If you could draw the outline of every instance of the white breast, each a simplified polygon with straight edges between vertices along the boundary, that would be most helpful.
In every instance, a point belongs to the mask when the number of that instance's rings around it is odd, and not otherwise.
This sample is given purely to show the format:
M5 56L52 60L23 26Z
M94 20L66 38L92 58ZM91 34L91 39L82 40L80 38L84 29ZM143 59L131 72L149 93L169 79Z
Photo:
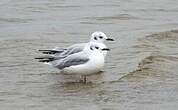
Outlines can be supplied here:
M68 67L63 69L63 72L70 74L78 74L83 75L81 74L85 75L88 74L96 73L102 70L104 66L104 57L102 53L96 52L95 54L95 51L92 55L91 54L89 58L91 59L87 62L87 63L79 65Z

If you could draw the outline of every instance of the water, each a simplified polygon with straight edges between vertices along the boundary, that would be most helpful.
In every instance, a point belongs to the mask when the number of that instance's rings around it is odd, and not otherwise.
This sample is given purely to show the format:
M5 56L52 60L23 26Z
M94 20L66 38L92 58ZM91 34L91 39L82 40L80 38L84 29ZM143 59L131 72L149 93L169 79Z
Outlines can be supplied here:
M51 109L56 110L116 110L120 109L129 110L176 110L178 106L178 57L178 26L178 2L175 0L121 0L87 1L77 0L73 1L57 0L27 0L23 1L15 0L1 0L0 5L0 94L0 106L5 110L47 110ZM47 66L37 62L34 58L39 55L38 49L52 48L56 46L65 47L78 42L85 42L89 40L89 35L93 32L99 30L104 32L109 36L114 38L115 42L106 43L111 50L106 60L105 72L89 76L88 79L91 83L85 84L77 83L79 76L73 76L61 75L58 70Z

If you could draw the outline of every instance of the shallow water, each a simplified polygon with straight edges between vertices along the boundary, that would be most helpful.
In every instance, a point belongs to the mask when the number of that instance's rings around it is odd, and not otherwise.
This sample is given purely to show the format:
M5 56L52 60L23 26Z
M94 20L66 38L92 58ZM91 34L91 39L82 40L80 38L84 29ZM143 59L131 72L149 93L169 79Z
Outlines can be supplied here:
M178 107L178 45L178 21L178 2L175 0L133 0L87 1L75 0L77 1L53 0L41 0L36 1L30 0L23 1L15 0L2 0L0 4L0 93L0 106L5 110L25 110L47 110L51 109L68 110L74 109L75 110L116 110L120 109L129 110L176 110ZM91 83L85 84L77 83L79 76L61 75L58 70L37 62L34 58L40 54L37 50L39 49L52 48L56 46L65 47L78 42L87 42L91 33L98 30L100 30L115 39L115 42L108 42L107 45L111 50L108 55L106 60L105 71L102 73L89 76L88 79Z

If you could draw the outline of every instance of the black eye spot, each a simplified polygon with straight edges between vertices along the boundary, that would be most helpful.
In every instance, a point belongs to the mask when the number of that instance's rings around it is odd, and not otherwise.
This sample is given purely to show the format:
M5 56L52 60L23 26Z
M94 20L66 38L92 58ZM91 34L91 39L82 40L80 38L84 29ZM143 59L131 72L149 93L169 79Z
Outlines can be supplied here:
M100 39L103 39L103 36L99 36Z
M97 37L94 37L95 40L97 40Z
M100 48L96 46L95 48L98 49Z
M90 47L91 50L94 50L92 49L94 48Z

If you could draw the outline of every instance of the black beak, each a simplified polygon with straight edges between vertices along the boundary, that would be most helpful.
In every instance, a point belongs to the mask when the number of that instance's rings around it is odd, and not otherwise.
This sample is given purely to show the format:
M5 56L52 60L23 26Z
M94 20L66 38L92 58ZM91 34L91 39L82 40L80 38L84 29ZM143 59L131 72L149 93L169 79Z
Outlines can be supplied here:
M102 51L109 51L111 49L107 48L103 48Z
M105 39L108 41L114 41L114 39L110 38Z

